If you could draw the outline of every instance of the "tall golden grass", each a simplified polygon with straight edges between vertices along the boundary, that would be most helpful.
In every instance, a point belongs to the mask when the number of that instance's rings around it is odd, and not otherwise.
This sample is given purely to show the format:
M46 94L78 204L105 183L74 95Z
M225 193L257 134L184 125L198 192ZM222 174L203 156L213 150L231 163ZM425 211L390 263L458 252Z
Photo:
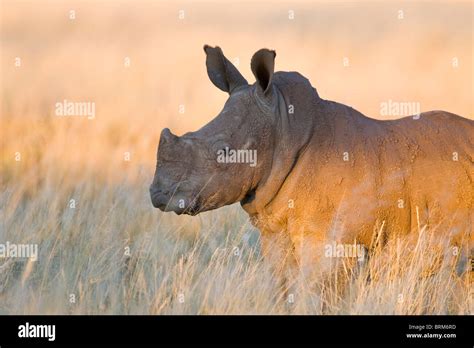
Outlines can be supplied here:
M37 263L0 258L0 313L165 313L234 314L238 313L371 314L473 313L471 279L454 275L452 264L444 264L440 271L425 277L426 265L446 253L425 247L409 252L401 239L376 252L358 277L350 277L350 284L343 295L328 288L323 300L303 282L299 287L294 303L289 305L279 290L277 278L261 259L258 234L238 206L227 207L192 218L160 213L149 204L148 189L153 173L159 132L164 125L179 133L199 128L215 116L227 97L210 84L204 66L203 43L219 45L250 81L249 57L262 46L277 50L277 70L297 70L309 78L322 97L346 103L370 116L380 118L380 103L389 100L420 102L422 110L443 109L472 119L472 26L471 3L325 2L287 4L279 2L184 2L180 3L141 1L23 2L1 1L1 216L0 243L38 243L40 255ZM55 116L54 104L63 100L96 102L96 118ZM295 10L295 20L288 20L288 10ZM400 9L404 10L404 19L396 18ZM184 9L185 19L178 19L179 11ZM342 64L344 57L350 59L347 68ZM75 10L75 19L69 19L70 10ZM17 57L21 59L21 67L14 66ZM179 113L179 105L185 105L185 113ZM70 207L70 199L75 199L75 208ZM131 66L123 65L127 56ZM130 162L123 159L129 151ZM460 63L454 68L453 57Z

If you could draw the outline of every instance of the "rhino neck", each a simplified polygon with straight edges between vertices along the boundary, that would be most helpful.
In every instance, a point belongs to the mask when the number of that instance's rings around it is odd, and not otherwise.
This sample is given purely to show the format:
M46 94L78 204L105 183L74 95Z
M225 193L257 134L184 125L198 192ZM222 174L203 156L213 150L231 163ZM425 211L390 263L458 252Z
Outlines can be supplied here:
M263 213L271 213L269 205L276 196L301 155L311 141L314 134L314 127L317 120L317 106L321 100L316 93L312 94L305 104L292 99L299 97L281 90L278 86L275 86L276 96L276 101L273 113L276 117L273 147L274 150L271 165L262 175L257 184L245 197L241 202L242 207L248 214L252 216ZM300 110L294 109L294 113L289 112L289 105L299 105Z

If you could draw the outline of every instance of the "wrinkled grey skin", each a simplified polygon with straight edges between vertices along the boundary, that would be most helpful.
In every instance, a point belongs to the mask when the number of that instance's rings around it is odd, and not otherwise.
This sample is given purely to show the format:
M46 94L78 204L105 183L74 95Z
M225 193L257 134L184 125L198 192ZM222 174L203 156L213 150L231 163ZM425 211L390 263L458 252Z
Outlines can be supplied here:
M200 212L239 202L260 230L264 255L282 270L306 266L323 274L329 273L333 260L325 257L325 246L331 243L356 243L370 249L375 231L383 231L382 241L393 235L410 235L416 243L418 224L430 226L437 237L448 236L463 250L464 260L473 243L474 209L474 121L443 111L432 111L413 117L384 121L369 118L348 106L322 99L306 78L295 72L274 72L275 51L261 49L252 57L251 66L256 82L251 86L224 56L221 49L205 46L208 75L216 86L230 95L220 114L200 130L176 137L167 128L162 131L158 149L156 173L150 191L153 205L161 210L194 215ZM226 164L217 162L217 150L225 148L257 150L258 158L255 168L244 163Z
M178 214L195 214L245 200L259 184L271 165L275 134L274 117L270 112L266 112L267 107L262 101L273 96L268 92L263 90L268 86L249 85L239 72L224 56L220 48L204 47L207 57L206 63L210 79L218 88L229 93L229 98L218 116L209 123L197 131L187 133L180 137L175 136L167 129L162 130L158 151L156 172L150 190L153 205L164 211L173 211ZM227 147L231 149L243 149L256 150L258 155L257 165L252 167L244 163L218 163L217 158L218 151ZM267 61L273 64L274 52L263 49L253 60L256 70ZM256 103L256 93L261 94L262 102ZM268 76L262 75L262 83L269 83Z

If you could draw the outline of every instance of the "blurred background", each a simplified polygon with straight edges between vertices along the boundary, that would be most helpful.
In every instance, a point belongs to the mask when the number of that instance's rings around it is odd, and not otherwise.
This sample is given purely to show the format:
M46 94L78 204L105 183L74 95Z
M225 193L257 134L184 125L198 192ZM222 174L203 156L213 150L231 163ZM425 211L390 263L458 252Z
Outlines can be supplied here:
M131 153L129 167L144 166L153 167L160 129L166 126L180 134L200 127L217 115L228 96L209 83L205 67L204 44L219 45L250 82L254 83L249 64L252 53L265 46L277 51L276 70L298 71L307 76L322 98L345 103L372 117L381 118L380 105L388 100L418 102L422 111L440 109L473 118L472 2L440 1L431 2L367 1L300 1L292 2L270 1L185 1L1 1L1 64L2 172L11 171L15 152L21 152L23 159L68 170L75 169L105 171L112 176L122 162L124 152ZM97 116L92 120L82 117L59 117L55 115L55 103L65 100L95 102Z

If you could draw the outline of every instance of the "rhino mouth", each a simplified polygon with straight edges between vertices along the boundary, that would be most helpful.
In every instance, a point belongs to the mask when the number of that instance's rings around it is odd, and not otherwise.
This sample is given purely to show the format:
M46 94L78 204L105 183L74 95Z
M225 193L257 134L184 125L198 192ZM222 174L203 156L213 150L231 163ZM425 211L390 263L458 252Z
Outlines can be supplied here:
M178 192L170 190L161 191L152 186L150 188L150 195L153 206L163 212L173 212L178 215L189 215L194 216L200 213L214 208L213 199L205 199L201 196L201 192L193 193Z
M197 198L193 199L186 209L184 209L182 213L189 215L194 216L198 214L204 210L204 206L201 204L200 200L196 197Z
M154 206L160 210L164 212L173 212L178 215L184 215L182 214L194 216L205 210L203 206L197 198L193 200L185 207L179 207L179 204L173 204L172 199L164 199L159 201Z
M182 212L188 215L194 216L200 213L201 211L202 210L198 207L191 207ZM180 215L179 213L178 215Z

